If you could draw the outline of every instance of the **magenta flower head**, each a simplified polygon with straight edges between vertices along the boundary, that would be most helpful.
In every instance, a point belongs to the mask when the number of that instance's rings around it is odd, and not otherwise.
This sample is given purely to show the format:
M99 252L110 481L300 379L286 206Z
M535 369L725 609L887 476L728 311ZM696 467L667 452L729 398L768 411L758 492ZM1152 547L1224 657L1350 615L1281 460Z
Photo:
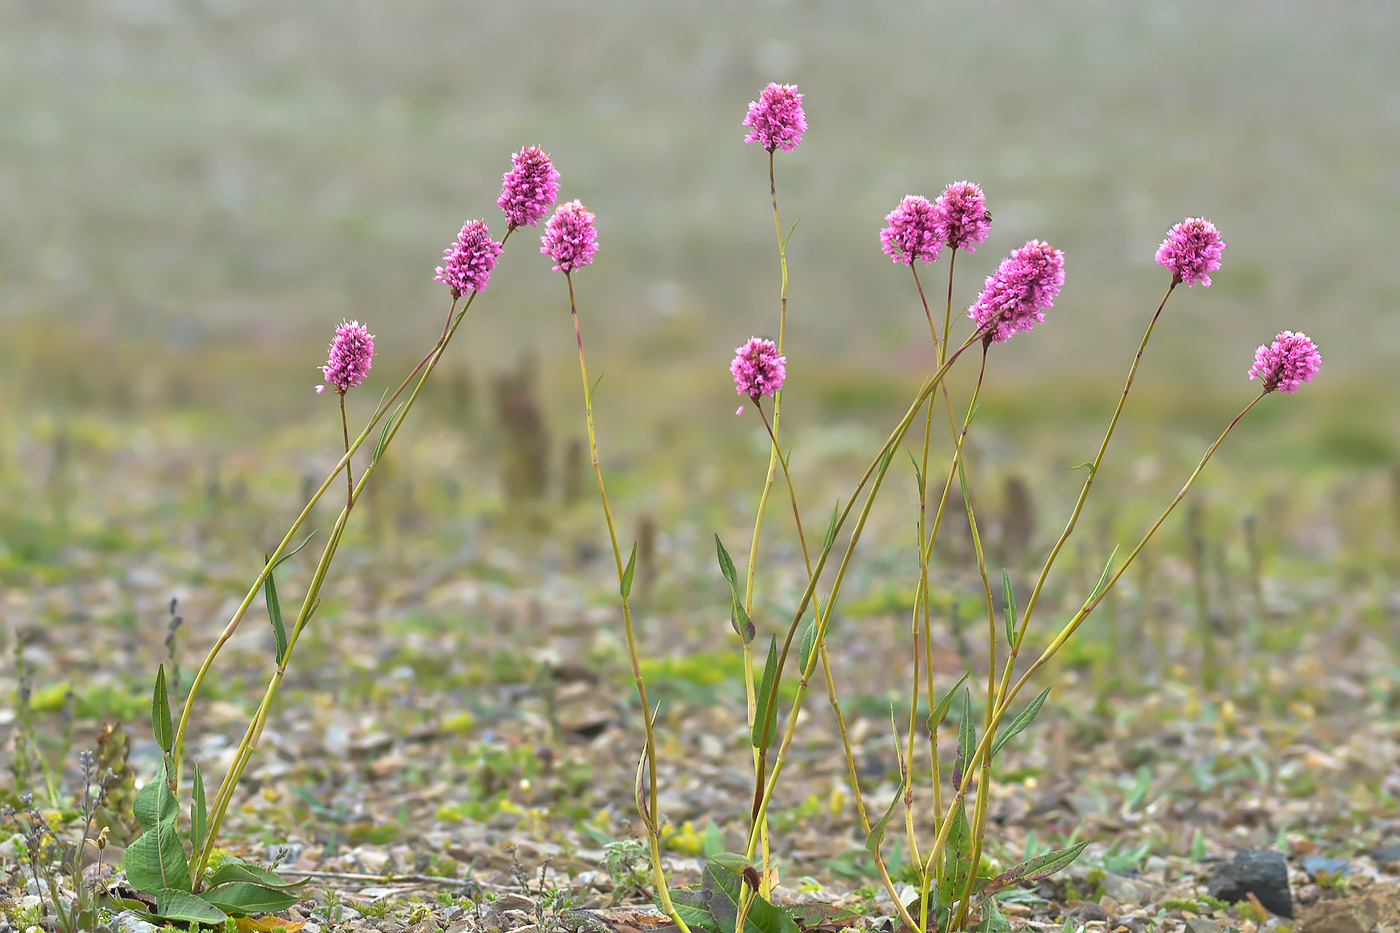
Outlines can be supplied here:
M541 219L556 200L560 175L554 168L547 153L538 146L524 147L520 152L512 154L512 169L503 176L503 191L497 203L502 208L511 227L534 225Z
M1185 283L1188 287L1198 283L1208 287L1212 284L1209 273L1221 268L1220 258L1226 245L1213 224L1201 218L1188 217L1184 221L1173 226L1158 248L1155 259L1156 263L1169 269L1173 274L1173 283Z
M585 209L579 200L575 199L556 208L546 227L546 232L542 238L541 252L550 255L556 264L553 269L567 274L591 262L597 247L596 242L595 215Z
M989 235L991 215L985 206L985 197L979 186L967 181L950 184L934 204L938 238L952 249L964 249L971 253Z
M336 330L334 339L330 346L328 365L321 367L326 384L330 385L336 394L344 395L350 387L360 385L371 367L374 351L373 337L359 321L343 322ZM316 387L318 394L325 390L325 384Z
M802 96L795 85L781 85L771 82L761 93L759 100L750 102L743 125L751 129L745 139L746 143L758 142L771 153L777 148L791 152L801 141L807 125L801 104Z
M735 356L730 367L738 394L749 398L756 404L762 396L775 394L782 386L785 379L785 356L781 355L773 341L754 337L735 350ZM742 405L737 413L743 410Z
M914 195L906 195L895 210L886 215L887 226L879 232L883 250L896 263L912 265L916 258L928 264L938 259L943 243L937 232L937 216L935 208L925 197Z
M502 244L491 239L488 226L483 220L473 220L464 225L455 243L444 252L444 266L437 268L436 280L450 286L454 300L467 291L480 291L486 288L490 274L502 249Z
M1256 352L1255 362L1248 374L1251 380L1257 377L1262 380L1265 392L1277 390L1289 394L1296 392L1301 384L1312 380L1320 368L1321 357L1316 344L1302 332L1282 331L1270 346L1260 345Z
M975 322L986 344L1005 342L1014 333L1027 332L1044 319L1044 310L1051 307L1065 281L1062 252L1039 240L1031 240L1023 247L1013 251L992 276L987 277L983 291L968 313Z

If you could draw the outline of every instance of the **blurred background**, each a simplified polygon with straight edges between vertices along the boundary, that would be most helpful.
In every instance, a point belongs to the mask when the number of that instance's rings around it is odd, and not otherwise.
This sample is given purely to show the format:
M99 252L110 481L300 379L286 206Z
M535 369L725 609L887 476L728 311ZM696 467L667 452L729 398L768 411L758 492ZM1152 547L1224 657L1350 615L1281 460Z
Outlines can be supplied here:
M882 435L928 367L927 329L908 274L879 252L882 218L908 192L934 197L952 180L978 181L996 218L989 241L959 262L954 304L964 308L1005 253L1036 236L1065 250L1068 284L1044 327L995 351L987 397L994 417L1106 416L1143 327L1168 282L1152 255L1170 225L1191 214L1215 221L1229 245L1215 285L1174 294L1139 383L1145 422L1170 419L1212 436L1254 389L1244 378L1256 346L1287 327L1313 336L1326 361L1319 383L1272 407L1316 424L1292 442L1381 463L1396 449L1393 361L1400 339L1392 313L1400 294L1400 6L1378 1L1319 8L1299 0L1138 4L1086 0L911 3L778 0L669 4L640 0L482 4L231 0L15 0L0 6L0 296L2 387L11 407L220 407L272 419L327 419L328 400L310 394L334 326L344 317L368 322L383 349L365 399L393 383L431 342L449 302L432 271L463 221L482 216L503 232L495 199L512 150L543 144L563 174L561 197L582 199L599 219L601 253L576 280L593 370L607 375L598 400L622 446L668 420L738 432L726 363L738 342L777 330L777 267L765 152L742 142L745 106L769 80L799 83L811 127L800 148L776 160L783 226L793 223L788 339L794 418L867 422ZM565 290L527 229L514 238L447 362L477 388L523 364L537 374L544 411L575 426L579 405ZM922 274L934 295L945 288L946 260Z

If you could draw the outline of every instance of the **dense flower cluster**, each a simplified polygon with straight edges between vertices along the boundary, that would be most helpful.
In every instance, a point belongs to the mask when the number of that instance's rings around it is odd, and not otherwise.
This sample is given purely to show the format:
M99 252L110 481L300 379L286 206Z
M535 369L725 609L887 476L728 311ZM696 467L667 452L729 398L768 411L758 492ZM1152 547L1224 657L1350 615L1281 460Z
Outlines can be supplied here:
M591 262L597 247L596 240L595 215L585 209L578 199L558 206L548 222L545 233L541 238L541 252L550 255L555 263L554 270L569 273Z
M775 394L782 387L786 373L785 367L786 357L780 354L774 342L763 338L753 337L743 345L737 348L730 369L734 378L737 394L748 397L756 403L762 396Z
M512 169L503 176L503 189L497 203L502 208L511 227L535 225L554 203L558 192L560 175L554 168L547 153L540 146L524 147L520 152L512 154Z
M937 231L938 218L934 205L922 196L908 195L902 199L899 205L885 217L888 225L879 232L883 250L894 262L912 265L916 258L928 264L938 259L943 243Z
M321 368L326 382L338 394L343 395L350 387L360 385L371 367L374 353L373 335L357 321L343 322L337 329L330 347L328 363ZM317 387L318 394L324 390L325 384Z
M771 82L761 93L759 100L750 102L743 125L751 129L745 139L746 143L758 142L771 153L776 148L791 152L802 141L802 135L808 128L801 104L802 96L795 85L781 85Z
M1254 365L1249 372L1250 379L1261 378L1265 392L1277 390L1286 393L1295 393L1302 383L1310 382L1319 370L1321 357L1316 344L1302 332L1282 331L1270 345L1262 345L1257 348Z
M964 249L971 253L988 236L992 217L985 207L985 197L979 186L967 181L950 184L936 201L934 207L937 223L937 236L942 243L953 249Z
M450 286L454 300L468 290L480 291L486 288L497 258L502 250L502 244L491 239L488 226L483 220L472 220L463 226L454 244L444 251L444 266L437 268L436 280Z
M1212 284L1209 273L1221 268L1220 258L1226 245L1213 224L1201 218L1188 217L1184 221L1173 226L1158 248L1155 259L1158 264L1173 272L1173 283L1184 282L1188 287L1198 283L1208 287Z
M975 322L985 341L999 344L1018 332L1028 332L1038 323L1044 320L1044 310L1051 307L1065 281L1062 252L1039 240L1031 240L1023 247L1012 252L992 276L987 277L983 291L968 313Z

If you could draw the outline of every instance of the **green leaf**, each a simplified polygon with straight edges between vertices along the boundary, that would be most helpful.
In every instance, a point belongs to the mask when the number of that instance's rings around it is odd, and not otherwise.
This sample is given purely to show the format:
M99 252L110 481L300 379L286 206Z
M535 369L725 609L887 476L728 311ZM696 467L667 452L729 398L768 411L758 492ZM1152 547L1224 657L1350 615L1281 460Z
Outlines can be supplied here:
M706 825L702 838L702 854L708 858L712 858L722 853L724 843L723 834L719 826L711 819Z
M972 870L973 841L965 810L965 799L960 799L951 818L953 823L945 844L944 873L942 882L939 886L939 894L944 903L950 904L962 894Z
M249 864L232 856L225 855L222 865L206 876L206 886L210 888L235 881L245 881L276 890L291 890L303 887L310 881L310 877L293 881L284 879L272 870Z
M401 403L392 415L385 420L373 453L372 462L377 464L387 446L390 430L405 408L406 403Z
M314 529L303 541L294 548L281 554L277 560L273 562L272 567L274 570L293 556L306 546L315 535Z
M730 852L721 852L711 856L706 860L706 864L737 874L743 874L744 869L753 867L753 860L743 854Z
M1037 881L1063 869L1075 861L1088 844L1089 839L1079 843L1050 851L1022 862L1006 870L989 881L983 889L984 898L1013 884Z
M771 636L769 649L760 686L756 696L756 711L751 733L752 747L763 748L771 743L776 732L777 701L774 688L778 673L778 651L775 636Z
M701 892L706 906L722 931L734 931L737 924L744 881L742 877L718 867L707 864L703 874ZM754 893L745 918L744 933L800 933L797 924L787 913Z
M1085 461L1085 462L1071 466L1070 469L1075 470L1082 468L1088 468L1092 479L1095 472L1095 468L1092 461Z
M152 726L155 740L159 748L167 755L171 753L173 746L173 727L167 692L163 663L159 666L152 698Z
M168 785L168 771L163 761L158 766L157 775L144 784L138 792L133 805L133 812L143 829L149 829L164 820L174 820L178 814L178 807Z
M989 755L993 758L1008 739L1024 730L1034 719L1043 705L1051 688L1046 688L1019 714L999 733L993 742Z
M722 574L733 590L737 590L738 586L736 568L729 553L723 544L717 532L715 538L718 561Z
M162 764L160 775L142 787L132 808L145 831L128 846L123 857L123 868L127 871L128 883L134 888L152 895L163 890L192 891L192 886L187 857L177 830L178 805L165 780L165 769Z
M800 646L799 659L800 668L805 676L811 658L816 646L818 628L816 619L813 618L804 631Z
M732 924L729 930L723 930L708 909L702 890L696 889L672 888L670 893L673 907L683 922L692 929L702 929L710 933L733 933ZM658 909L662 909L659 897L653 901Z
M956 694L957 689L965 682L973 671L969 670L950 688L938 702L928 718L926 724L927 731L932 732L938 729L946 717L951 705L952 700Z
M918 463L911 450L908 454L916 476L916 488L921 497L924 493L924 480Z
M624 570L620 580L620 593L623 599L629 598L634 575L637 553L637 544L634 543L628 562Z
M193 770L193 798L191 806L191 844L193 852L197 853L201 851L204 845L208 829L208 815L205 788L197 760Z
M265 601L274 634L276 646L276 663L280 667L284 661L287 652L288 642L279 601L275 585L273 570L269 566L264 584L265 596ZM265 554L265 566L270 562Z
M167 890L154 891L157 904L155 914L165 920L186 923L194 923L222 926L227 917L226 913L200 897L182 890Z
M829 524L824 538L823 551L829 551L832 546L837 529L837 525L839 516L839 499L834 506Z
M731 623L745 644L750 644L756 634L756 629L745 607L738 580L738 573L730 555L717 534L715 534L716 549L721 572L730 586L732 598L731 613Z
M881 844L885 835L887 826L903 796L906 790L908 782L908 774L902 774L901 783L891 801L889 806L884 814L871 828L866 839L865 848L872 853L876 852Z
M972 721L970 698L970 691L965 688L963 699L958 742L952 777L954 790L962 786L964 775L976 748L975 728Z
M200 895L207 902L232 915L264 914L284 910L297 902L300 898L299 894L267 887L253 882L243 881L233 881L207 890Z
M1015 634L1017 619L1017 612L1014 591L1009 574L1004 567L1002 573L1003 578L1004 614L1007 641L1009 646L1015 647Z
M1012 926L999 909L994 899L984 898L979 905L982 915L981 920L976 929L977 933L1010 933Z
M1086 605L1098 598L1103 591L1119 547L1115 546L1088 600L1086 600Z

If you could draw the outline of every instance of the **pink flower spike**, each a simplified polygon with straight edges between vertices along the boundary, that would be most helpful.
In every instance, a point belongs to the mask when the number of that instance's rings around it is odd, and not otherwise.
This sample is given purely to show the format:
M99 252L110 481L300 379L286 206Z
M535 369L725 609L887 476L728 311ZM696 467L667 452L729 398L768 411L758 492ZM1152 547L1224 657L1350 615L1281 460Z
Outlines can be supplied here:
M539 146L532 146L512 155L512 169L503 175L503 190L497 203L503 209L510 227L535 226L556 200L560 175L554 168L548 154Z
M328 364L321 368L326 382L336 394L343 395L351 387L360 385L371 367L374 353L373 335L357 321L343 322L336 331L330 350Z
M579 200L575 199L556 208L546 227L546 232L541 239L541 252L550 255L556 264L553 270L568 273L592 262L597 246L596 242L595 215L585 209Z
M983 291L968 313L987 343L1002 343L1017 332L1028 332L1044 319L1044 310L1051 307L1065 281L1063 253L1043 241L1031 240L1023 247L1012 252L992 276L987 277Z
M1202 218L1188 217L1184 221L1173 226L1158 248L1155 259L1156 263L1169 269L1173 274L1173 283L1184 283L1189 287L1198 283L1208 287L1212 284L1209 273L1221 269L1220 257L1227 245L1221 238L1215 226Z
M967 181L950 184L934 204L938 239L951 248L975 252L976 246L985 240L989 233L992 216L985 206L985 197L979 186Z
M780 355L774 341L753 337L743 345L737 348L730 369L739 395L748 397L756 404L762 396L775 394L782 386L785 379L785 356ZM736 414L743 411L742 405Z
M1294 394L1302 383L1311 382L1320 367L1321 357L1316 344L1302 332L1282 331L1270 346L1260 345L1256 352L1255 362L1248 374L1251 380L1257 377L1262 380L1265 392L1277 391Z
M745 139L746 143L758 142L770 153L779 147L784 151L792 151L801 141L807 125L801 104L802 96L795 85L781 85L771 82L761 93L759 100L750 102L743 125L751 128Z
M943 243L937 232L937 215L934 207L925 197L907 194L896 208L885 217L888 225L879 232L883 250L896 263L903 263L911 266L916 258L928 264L938 259Z
M444 252L444 266L437 268L436 280L450 286L454 300L467 291L481 291L487 287L490 274L502 249L502 244L490 238L488 225L482 220L473 220L464 225L455 243Z

